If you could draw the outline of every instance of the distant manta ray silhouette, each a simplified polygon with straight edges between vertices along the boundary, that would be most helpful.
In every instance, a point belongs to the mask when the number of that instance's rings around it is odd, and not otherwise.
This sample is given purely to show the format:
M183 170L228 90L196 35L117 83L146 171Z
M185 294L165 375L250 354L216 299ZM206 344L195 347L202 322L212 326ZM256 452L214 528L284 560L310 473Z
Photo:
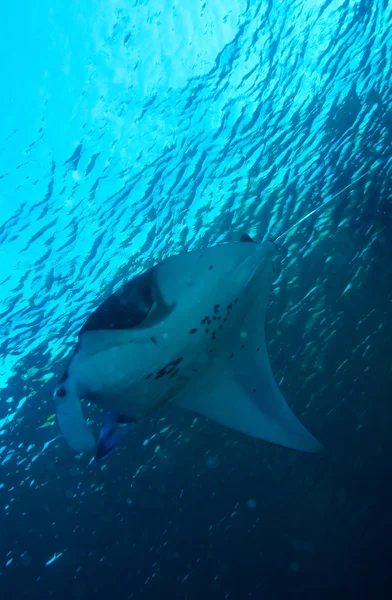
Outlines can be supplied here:
M356 182L368 175L368 171L275 238L257 244L245 233L240 242L223 244L170 257L128 282L106 300L90 315L80 332L78 342L67 369L54 395L58 425L68 445L78 453L92 451L96 446L95 461L104 458L114 450L127 432L129 423L140 419L167 405L176 405L193 411L234 430L276 444L304 452L317 452L323 447L305 428L290 409L280 391L272 373L265 338L265 317L272 280L272 259L277 250L277 242ZM83 415L80 401L82 397L104 408L103 422L97 446Z

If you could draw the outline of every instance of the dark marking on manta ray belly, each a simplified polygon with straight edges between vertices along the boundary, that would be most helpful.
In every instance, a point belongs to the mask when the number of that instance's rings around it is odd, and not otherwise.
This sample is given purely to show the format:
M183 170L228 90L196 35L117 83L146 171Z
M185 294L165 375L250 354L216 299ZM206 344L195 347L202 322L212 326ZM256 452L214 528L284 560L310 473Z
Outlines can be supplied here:
M166 365L158 371L154 379L157 380L161 378L167 374L170 378L180 371L174 369L183 361L183 357L180 357L174 361L171 361ZM152 375L151 373L144 378L146 379L150 378Z
M167 370L172 366L172 363L169 363L169 364L162 368L158 371L156 377L155 375L155 380L159 379L162 377L167 374Z
M198 329L194 328L190 330L189 333L192 334L196 333L198 331L196 330Z
M213 269L213 265L210 265L209 268L209 270L212 270Z

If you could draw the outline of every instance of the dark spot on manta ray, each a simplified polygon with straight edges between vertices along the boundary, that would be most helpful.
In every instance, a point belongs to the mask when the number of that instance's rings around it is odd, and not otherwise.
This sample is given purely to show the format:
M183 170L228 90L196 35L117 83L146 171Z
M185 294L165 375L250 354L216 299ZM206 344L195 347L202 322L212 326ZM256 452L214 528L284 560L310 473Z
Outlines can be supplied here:
M159 379L165 375L167 374L167 370L172 364L173 363L169 363L169 364L162 368L158 371L156 377L155 375L155 380Z
M231 358L229 359L233 358L234 354L232 353L229 358Z
M214 312L216 315L219 311L220 305L218 304L217 303L214 307Z
M152 374L149 374L146 376L145 377L146 380L152 377Z
M239 301L237 297L234 301L236 303Z
M216 316L214 316L213 315L212 320L216 320Z
M183 357L180 357L174 361L171 361L166 365L158 371L155 377L155 381L161 378L166 375L169 375L170 378L180 371L177 370L173 370L183 361ZM146 379L152 376L151 374L147 376L144 378Z
M208 327L205 331L205 333L209 333L210 329Z
M227 306L227 310L230 311L232 308L232 304L230 304Z
M66 391L64 387L60 387L56 392L56 395L59 397L65 397L66 395Z
M258 347L257 346L256 351L259 351L261 349Z
M254 388L253 391L253 393L256 393L257 390Z
M165 372L159 373L155 376L155 380L157 380L163 377L166 373L166 370Z
M169 378L173 378L175 375L179 373L179 370L178 369L176 370L172 373L170 374Z
M198 329L194 328L190 330L189 333L192 334L196 333L198 331L196 330Z
M154 337L151 337L150 340L156 345L157 345L157 341L156 340Z
M217 320L221 320L221 318L223 317L219 316L218 315Z
M210 265L209 268L209 270L212 270L213 269L213 265Z
M222 329L222 325L220 325L219 324L218 329Z
M226 317L222 320L227 321L227 318Z

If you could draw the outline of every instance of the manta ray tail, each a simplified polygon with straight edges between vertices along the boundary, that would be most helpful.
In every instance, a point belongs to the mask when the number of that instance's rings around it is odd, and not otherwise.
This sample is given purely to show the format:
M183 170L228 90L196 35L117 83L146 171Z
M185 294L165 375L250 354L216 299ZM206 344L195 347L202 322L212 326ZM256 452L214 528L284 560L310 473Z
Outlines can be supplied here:
M78 453L91 451L95 445L95 441L83 415L79 395L76 390L72 389L67 382L55 390L54 399L58 425L66 441L70 447Z
M344 192L350 188L356 183L371 174L372 171L381 165L383 165L388 162L389 162L390 158L389 157L385 159L380 161L376 161L365 173L363 173L352 181L338 192L329 198L328 198L317 207L305 215L292 225L286 229L281 233L270 239L266 238L271 242L275 243L283 239L289 233L297 228L301 224L310 217L315 214L323 210L325 206L333 201L338 197Z

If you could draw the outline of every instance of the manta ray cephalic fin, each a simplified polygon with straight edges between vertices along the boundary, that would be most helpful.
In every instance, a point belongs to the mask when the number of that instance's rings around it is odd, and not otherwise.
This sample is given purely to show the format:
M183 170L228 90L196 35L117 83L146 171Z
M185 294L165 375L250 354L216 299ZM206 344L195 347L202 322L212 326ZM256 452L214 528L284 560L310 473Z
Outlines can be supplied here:
M72 390L68 389L69 386L65 384L56 389L54 397L57 421L59 427L66 441L71 448L78 453L91 451L95 445L95 441L93 435L88 426L82 411L80 399L78 394Z
M112 411L106 411L103 416L101 429L94 460L97 461L104 459L118 447L121 441L127 434L129 430L129 424L134 422L134 418L124 416Z

